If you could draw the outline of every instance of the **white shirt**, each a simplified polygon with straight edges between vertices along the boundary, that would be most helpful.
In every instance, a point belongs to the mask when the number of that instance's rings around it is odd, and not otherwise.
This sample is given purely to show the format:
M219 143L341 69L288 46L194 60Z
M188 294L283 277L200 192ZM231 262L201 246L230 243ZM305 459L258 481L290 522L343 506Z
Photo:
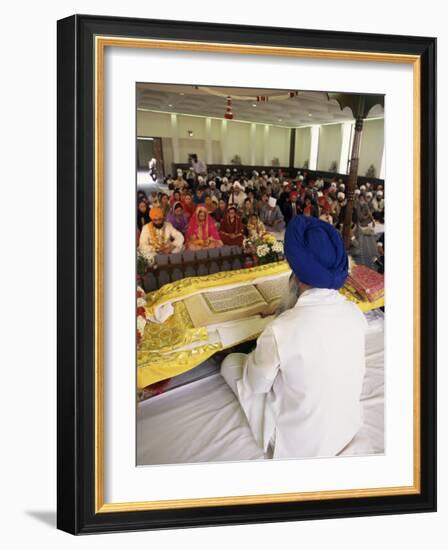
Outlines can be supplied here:
M170 243L174 245L173 254L181 251L183 247L184 239L183 235L168 222L164 222L163 228L155 229L158 241L162 245L168 244ZM158 253L151 241L149 228L150 224L148 223L143 226L140 236L139 245L139 249L142 255L150 256Z
M192 170L197 174L203 174L207 172L207 167L204 161L200 159L198 159L198 161L192 163Z
M246 356L242 378L237 381L239 399L257 443L265 452L271 438L275 433L275 445L273 458L293 458L317 456L334 456L348 444L362 425L360 398L365 368L365 334L367 323L364 316L355 304L349 301L336 290L313 288L302 293L294 307L275 318L258 338L256 350Z
M229 206L230 204L234 204L240 209L241 209L247 196L245 192L241 190L238 194L233 191L230 195L229 200Z

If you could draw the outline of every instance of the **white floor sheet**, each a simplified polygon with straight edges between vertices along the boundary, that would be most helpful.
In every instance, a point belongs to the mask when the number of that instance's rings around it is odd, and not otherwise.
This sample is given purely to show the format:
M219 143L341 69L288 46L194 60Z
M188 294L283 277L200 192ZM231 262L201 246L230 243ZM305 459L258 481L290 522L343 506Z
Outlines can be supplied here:
M257 447L243 413L234 395L220 374L215 374L204 379L180 387L138 404L137 411L137 465L192 463L251 460L265 458L262 450ZM362 398L364 421L363 427L351 443L343 450L342 455L378 454L384 453L384 316L379 310L366 314L369 322L369 328L366 340L366 370Z

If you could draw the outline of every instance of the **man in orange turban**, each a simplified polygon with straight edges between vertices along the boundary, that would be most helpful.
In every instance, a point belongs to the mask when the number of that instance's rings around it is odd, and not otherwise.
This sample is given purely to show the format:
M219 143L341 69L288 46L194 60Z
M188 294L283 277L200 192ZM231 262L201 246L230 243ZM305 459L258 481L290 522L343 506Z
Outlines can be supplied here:
M183 248L184 238L182 234L172 226L169 222L165 221L162 209L158 207L152 207L149 214L151 221L143 226L140 237L139 248L141 254L149 258L157 254L167 254L180 252Z

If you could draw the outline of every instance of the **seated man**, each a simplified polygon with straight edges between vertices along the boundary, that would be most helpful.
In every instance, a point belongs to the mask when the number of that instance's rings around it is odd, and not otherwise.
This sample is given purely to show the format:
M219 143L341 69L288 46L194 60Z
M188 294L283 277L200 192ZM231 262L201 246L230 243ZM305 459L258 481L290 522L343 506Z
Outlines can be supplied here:
M180 252L183 248L184 238L182 234L173 227L171 223L165 221L161 207L152 207L150 211L150 216L151 222L144 225L141 232L139 246L140 253L144 256L148 257L152 257L158 254L167 254Z
M300 215L293 218L288 225L285 237L285 256L293 272L290 278L289 296L281 304L280 311L258 338L256 349L249 354L229 354L222 363L221 373L238 398L256 441L267 457L278 458L293 458L337 455L355 436L362 424L360 399L365 368L365 334L367 323L364 316L357 306L338 292L348 274L348 260L341 236L333 226L316 218ZM332 336L332 345L322 345L322 337L328 334Z
M280 231L285 228L285 224L283 215L278 205L277 204L277 200L273 197L269 197L267 205L263 207L260 213L260 218L263 223L268 231Z
M228 202L229 205L234 204L238 209L242 209L245 200L247 196L242 185L238 181L234 181L232 188L232 192L230 194Z

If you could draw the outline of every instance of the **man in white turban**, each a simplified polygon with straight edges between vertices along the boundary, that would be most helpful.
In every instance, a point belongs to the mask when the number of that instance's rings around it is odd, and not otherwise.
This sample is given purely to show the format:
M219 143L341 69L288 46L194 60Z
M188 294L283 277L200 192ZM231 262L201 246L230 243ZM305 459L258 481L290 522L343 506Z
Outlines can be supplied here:
M285 224L284 217L277 203L277 199L273 197L269 197L267 205L263 207L260 213L260 218L263 223L268 231L275 232L280 232L285 228Z
M285 236L285 255L292 270L288 293L277 317L272 320L258 338L256 348L249 354L234 353L227 356L221 367L221 374L236 395L245 414L255 440L267 458L329 457L339 454L351 441L362 425L360 397L365 369L365 334L367 323L360 309L338 292L348 275L348 260L340 233L331 225L313 217L295 216L288 225ZM321 345L326 334L332 334L332 346Z
M232 189L232 193L230 194L228 204L232 204L236 205L237 209L241 210L243 206L244 202L247 197L246 193L244 192L244 188L238 181L234 181Z

